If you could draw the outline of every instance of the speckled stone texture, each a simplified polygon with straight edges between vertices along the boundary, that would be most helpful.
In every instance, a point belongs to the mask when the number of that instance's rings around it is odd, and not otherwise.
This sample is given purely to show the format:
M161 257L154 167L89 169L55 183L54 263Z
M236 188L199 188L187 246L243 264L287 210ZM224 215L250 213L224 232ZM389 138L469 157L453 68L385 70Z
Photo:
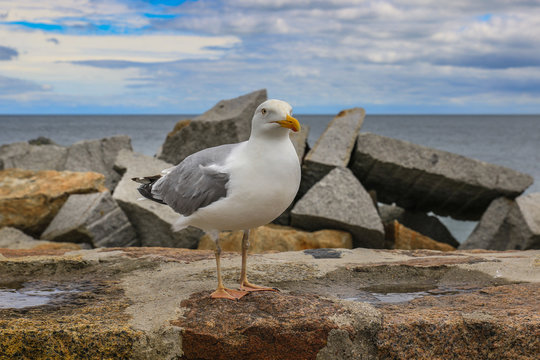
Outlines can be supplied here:
M294 206L291 212L291 224L295 227L313 231L325 229L336 229L349 232L353 237L353 247L384 248L384 229L372 199L366 191L348 168L337 167L332 170L321 180L310 189Z
M103 175L95 172L80 172L45 170L38 171L15 169L0 170L0 227L9 226L17 228L33 236L38 237L58 212L71 194L84 194L105 191L104 183L105 179Z
M281 291L252 293L239 300L211 299L209 295L216 285L214 256L212 251L163 248L104 248L91 250L49 249L0 249L0 359L314 359L319 360L394 359L534 359L539 349L540 317L538 313L540 306L540 250L504 252L488 251L459 251L339 249L249 255L247 276L256 284L278 287ZM223 252L221 262L225 285L235 289L238 285L241 259L237 253ZM396 292L416 295L397 303L381 302L379 296ZM14 296L39 301L39 296L46 297L44 302L22 305Z
M125 247L138 245L135 232L124 213L112 197L109 191L99 193L87 194L72 194L63 205L59 212L41 235L41 239L56 241L87 243L95 247Z
M80 141L68 147L64 147L53 143L48 139L40 141L20 142L0 146L0 169L16 168L28 170L48 170L86 172L96 172L105 175L105 186L112 192L122 176L114 168L114 160L121 149L132 150L131 139L125 135L119 135L106 138Z
M381 359L502 359L515 360L536 359L540 352L540 284L517 284L487 288L467 294L436 297L426 297L402 304L381 306L380 310L384 315L384 325L378 336L378 354Z
M353 108L341 111L328 125L326 129L309 152L305 156L302 168L302 179L299 190L298 197L302 196L315 184L336 167L347 167L350 160L358 133L363 123L365 116L365 110L362 108Z
M520 196L513 200L502 197L497 199L492 202L473 231L465 242L460 245L460 249L481 249L504 250L521 250L536 249L540 248L540 193L533 193Z
M374 349L369 340L373 340L380 325L376 312L372 310L359 321L355 322L357 309L313 295L300 295L262 292L254 293L235 302L210 299L208 291L190 296L189 300L185 300L180 304L184 309L183 318L170 323L184 328L182 342L184 349L184 359L197 359L220 360L224 359L295 360L316 359L318 353L328 345L328 337L331 331L345 332L352 343L360 344L354 348L343 347L343 351L367 359L374 359L373 354ZM361 349L361 344L368 344L365 349Z
M133 343L141 334L128 325L129 316L124 310L129 304L121 289L113 283L91 280L87 280L80 282L72 282L68 285L51 281L45 283L56 289L78 291L46 305L20 309L0 309L0 359L113 359L129 358L132 353Z
M432 212L444 216L451 216L457 219L470 220L478 220L489 205L491 201L501 196L513 198L519 195L533 183L533 178L529 175L521 173L511 169L469 158L460 155L370 133L360 133L357 140L356 147L350 167L354 173L368 190L376 190L379 201L389 204L395 203L399 206L410 210Z

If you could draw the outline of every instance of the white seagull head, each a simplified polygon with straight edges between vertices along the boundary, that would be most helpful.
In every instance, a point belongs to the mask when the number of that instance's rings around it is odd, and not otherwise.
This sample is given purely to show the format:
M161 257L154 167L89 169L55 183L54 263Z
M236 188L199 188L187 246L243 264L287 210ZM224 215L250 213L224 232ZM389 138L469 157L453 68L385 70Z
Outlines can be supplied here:
M291 105L284 101L272 99L264 102L258 106L253 117L252 124L252 135L264 134L277 136L289 133L289 130L296 132L301 129L299 122L292 115L292 109Z

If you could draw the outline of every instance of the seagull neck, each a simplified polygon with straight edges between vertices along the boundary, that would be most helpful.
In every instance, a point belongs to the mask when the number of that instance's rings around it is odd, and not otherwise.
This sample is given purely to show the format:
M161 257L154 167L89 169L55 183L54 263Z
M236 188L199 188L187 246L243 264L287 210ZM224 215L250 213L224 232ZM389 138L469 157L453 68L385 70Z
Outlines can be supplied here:
M248 145L261 145L274 144L289 141L289 135L288 131L268 131L270 132L252 133L248 141ZM281 130L280 128L276 130Z

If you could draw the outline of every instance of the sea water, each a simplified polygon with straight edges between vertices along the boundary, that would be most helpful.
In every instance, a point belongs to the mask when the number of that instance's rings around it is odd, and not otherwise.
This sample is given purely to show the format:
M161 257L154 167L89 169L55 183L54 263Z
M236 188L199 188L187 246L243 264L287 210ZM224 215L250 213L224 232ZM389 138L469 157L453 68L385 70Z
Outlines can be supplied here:
M361 130L451 152L514 169L532 175L536 181L526 192L540 192L540 115L367 115ZM60 145L68 145L84 139L93 139L124 134L131 137L134 150L150 156L156 154L168 132L172 130L177 121L193 117L193 115L0 115L0 144L29 140L42 136L48 137ZM310 126L309 144L313 145L334 115L295 115L300 122ZM449 219L443 219L458 240L463 241L474 227L475 222L460 222Z

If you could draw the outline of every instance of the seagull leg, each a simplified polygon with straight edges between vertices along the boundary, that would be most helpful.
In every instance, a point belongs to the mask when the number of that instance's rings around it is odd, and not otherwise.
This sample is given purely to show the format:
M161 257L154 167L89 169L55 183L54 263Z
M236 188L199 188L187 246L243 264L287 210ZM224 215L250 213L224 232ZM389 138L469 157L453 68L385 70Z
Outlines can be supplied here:
M244 231L242 242L242 263L240 285L240 290L249 292L258 291L280 291L275 288L264 287L252 284L247 279L247 253L249 246L249 241L250 229Z
M225 288L223 284L221 273L220 257L221 253L221 248L217 239L216 242L216 248L215 252L217 271L217 276L218 282L217 289L211 294L211 298L222 298L232 300L237 300L249 293L246 291L242 291L230 289Z

